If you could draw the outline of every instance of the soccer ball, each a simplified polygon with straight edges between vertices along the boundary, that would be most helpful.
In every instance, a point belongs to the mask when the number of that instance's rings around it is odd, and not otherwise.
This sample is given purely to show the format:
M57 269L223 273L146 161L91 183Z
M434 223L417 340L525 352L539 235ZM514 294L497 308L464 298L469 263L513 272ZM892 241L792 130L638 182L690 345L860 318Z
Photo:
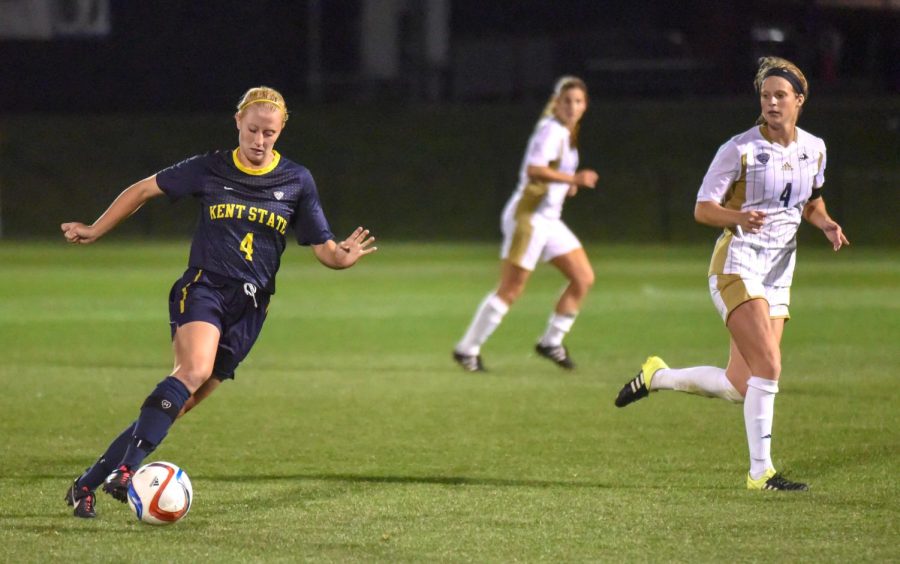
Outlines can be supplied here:
M191 481L186 473L176 465L168 462L157 461L146 464L135 472L128 488L128 503L138 520L153 525L166 525L174 523L184 517L190 509L193 494Z

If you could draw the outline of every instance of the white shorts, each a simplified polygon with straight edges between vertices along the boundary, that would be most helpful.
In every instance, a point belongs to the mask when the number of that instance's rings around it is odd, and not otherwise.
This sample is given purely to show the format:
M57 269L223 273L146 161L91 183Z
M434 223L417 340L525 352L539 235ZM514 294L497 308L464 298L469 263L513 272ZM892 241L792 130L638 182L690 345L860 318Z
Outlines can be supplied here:
M713 302L721 317L726 323L730 314L740 305L752 299L761 298L766 300L769 305L769 314L771 319L789 319L790 286L775 286L767 285L757 279L744 278L736 274L714 274L709 276L709 288Z
M538 261L546 262L582 247L581 243L571 230L559 219L548 219L538 214L516 221L511 215L503 217L502 228L504 237L501 252L501 259L508 260L513 264L529 271L533 271Z

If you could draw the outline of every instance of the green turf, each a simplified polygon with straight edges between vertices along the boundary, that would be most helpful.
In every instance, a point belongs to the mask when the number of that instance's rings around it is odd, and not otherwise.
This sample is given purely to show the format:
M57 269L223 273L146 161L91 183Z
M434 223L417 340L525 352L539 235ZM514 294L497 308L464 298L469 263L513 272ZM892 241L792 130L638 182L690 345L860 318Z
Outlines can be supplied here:
M589 247L598 282L567 342L581 369L565 374L530 352L562 281L551 268L540 268L527 292L483 351L490 374L467 375L450 362L450 349L497 275L496 245L426 245L383 243L380 252L349 272L332 272L318 265L305 249L288 249L266 329L237 378L178 424L154 457L183 465L195 484L195 504L184 522L162 529L139 524L125 507L101 495L96 521L75 520L62 500L69 483L135 415L142 399L171 366L165 296L186 261L187 243L153 244L106 241L93 247L12 243L0 244L0 544L4 561L439 561L900 561L898 518L900 443L900 253L854 247L835 253L806 244L800 253L790 322L784 339L784 376L777 404L774 452L777 467L812 485L804 495L745 491L746 451L741 408L724 402L665 392L620 411L611 400L649 352L662 355L672 366L725 363L728 337L708 298L704 275L711 247Z

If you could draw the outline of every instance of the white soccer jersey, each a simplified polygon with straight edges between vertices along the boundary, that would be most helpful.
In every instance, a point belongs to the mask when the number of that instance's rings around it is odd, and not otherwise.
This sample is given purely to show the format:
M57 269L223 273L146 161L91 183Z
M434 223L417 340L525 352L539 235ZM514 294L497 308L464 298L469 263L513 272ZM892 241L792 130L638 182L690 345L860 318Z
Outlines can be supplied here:
M823 186L826 160L826 149L823 140L796 127L796 139L785 148L765 137L765 128L757 126L734 137L720 147L705 176L696 201L714 201L731 210L758 210L766 213L764 224L758 233L743 233L740 229L726 230L717 243L709 274L735 274L761 280L771 286L789 286L792 278L797 231L802 218L802 211L814 189Z
M520 170L518 186L505 207L504 216L514 215L520 217L534 214L541 215L549 219L559 219L569 188L568 183L536 181L528 177L527 170L528 166L548 167L567 174L575 174L579 163L578 149L570 146L571 131L551 115L539 121L530 139Z

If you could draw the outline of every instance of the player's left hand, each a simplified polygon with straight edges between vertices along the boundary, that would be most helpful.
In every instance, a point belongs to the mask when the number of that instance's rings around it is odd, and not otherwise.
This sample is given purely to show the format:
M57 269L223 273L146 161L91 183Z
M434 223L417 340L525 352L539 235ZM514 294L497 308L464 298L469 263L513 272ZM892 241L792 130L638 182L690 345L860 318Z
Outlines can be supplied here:
M338 266L345 268L354 264L363 256L377 251L377 247L371 246L375 240L375 236L369 237L370 231L362 227L357 227L351 235L344 240L338 243L335 249L335 260Z
M843 233L841 226L837 222L831 221L821 228L825 235L832 244L834 251L838 251L843 245L850 245L849 241Z
M583 169L576 172L573 176L573 183L579 186L587 188L595 188L598 180L598 176L597 172L591 169Z
M95 242L98 237L93 227L79 222L67 222L61 224L61 229L67 241L74 244L89 244Z
M578 192L578 188L579 188L577 184L570 184L569 190L568 191L566 196L570 198L576 196Z

